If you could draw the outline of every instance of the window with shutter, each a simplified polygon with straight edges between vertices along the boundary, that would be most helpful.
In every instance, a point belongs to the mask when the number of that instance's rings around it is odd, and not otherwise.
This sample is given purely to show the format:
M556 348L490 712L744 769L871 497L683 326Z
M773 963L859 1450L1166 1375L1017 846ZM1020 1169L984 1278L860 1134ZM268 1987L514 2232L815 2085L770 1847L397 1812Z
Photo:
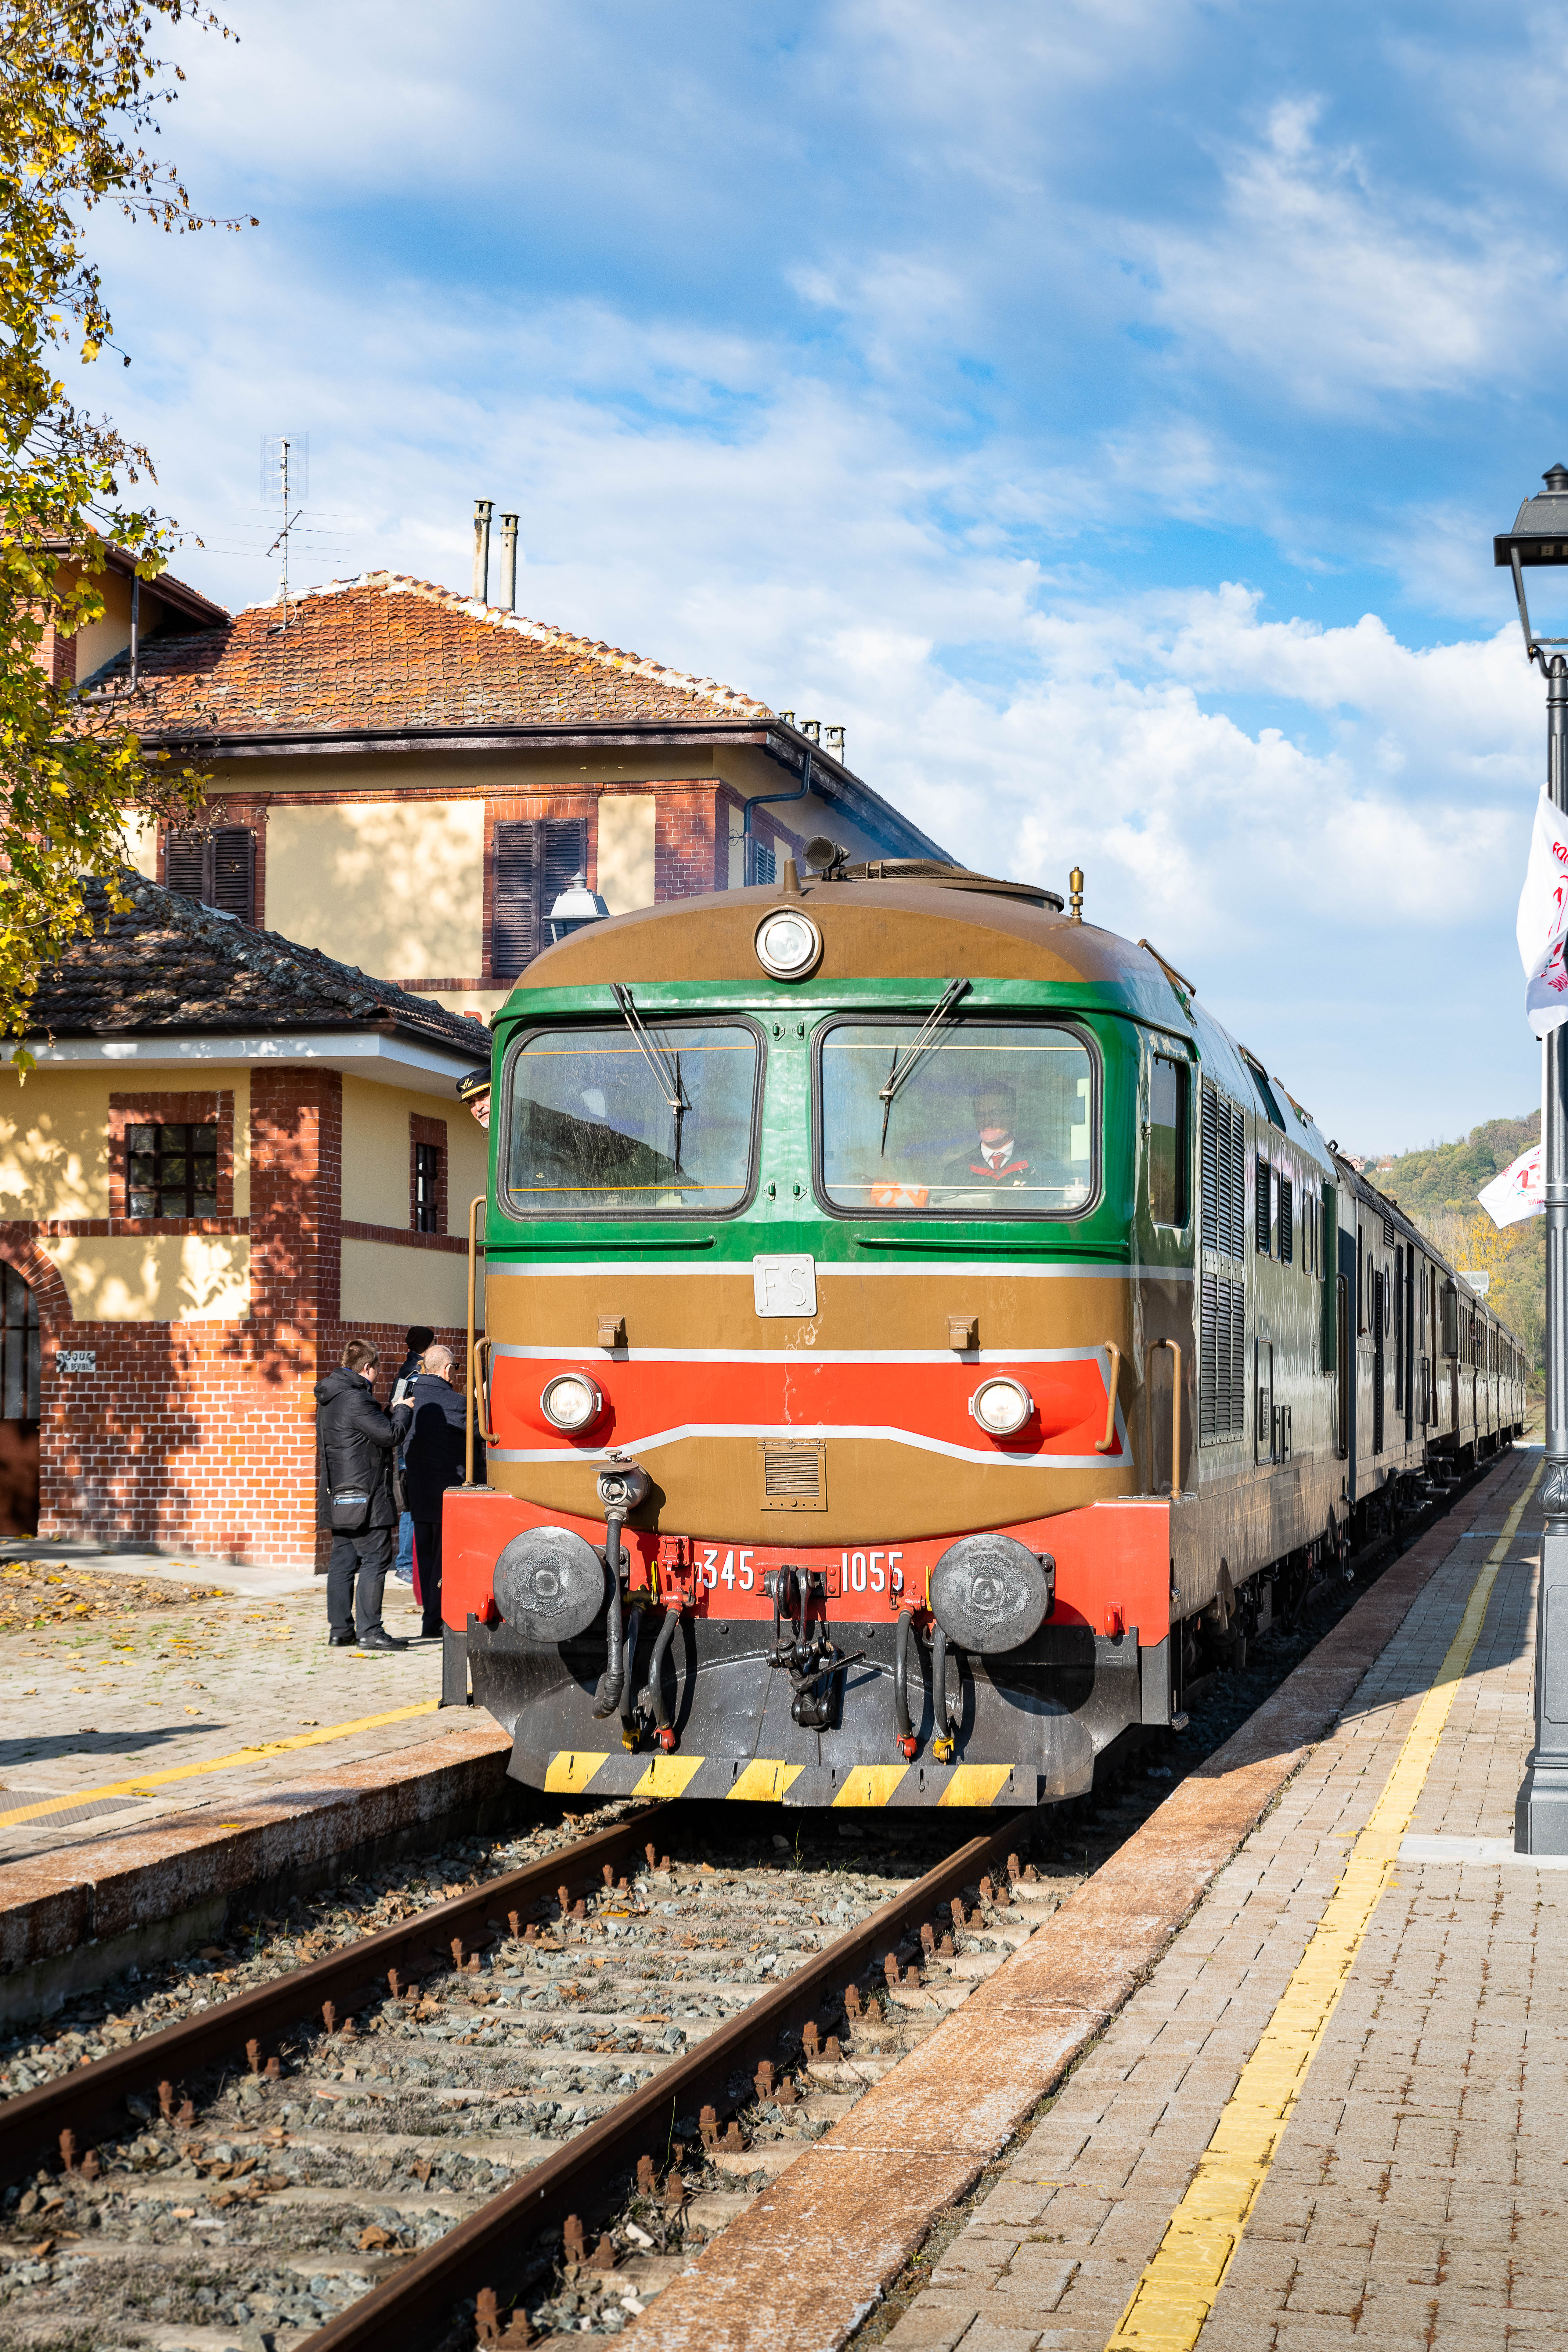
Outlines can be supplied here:
M209 903L248 925L254 921L255 835L249 827L223 827L212 834L212 885Z
M203 834L187 832L169 834L166 845L165 872L167 887L176 893L202 902L205 895L205 837Z
M556 899L587 866L587 826L584 819L498 820L493 828L490 971L500 978L513 979L549 941L548 917Z
M497 976L509 979L520 972L537 952L536 824L530 821L498 821L494 827L492 856L493 888L490 968Z
M255 833L250 827L231 826L170 834L166 838L165 885L172 890L251 925L255 917Z
M580 878L585 878L587 857L587 824L584 819L549 819L542 821L541 859L543 886L540 894L540 949L551 943L549 918L557 898Z

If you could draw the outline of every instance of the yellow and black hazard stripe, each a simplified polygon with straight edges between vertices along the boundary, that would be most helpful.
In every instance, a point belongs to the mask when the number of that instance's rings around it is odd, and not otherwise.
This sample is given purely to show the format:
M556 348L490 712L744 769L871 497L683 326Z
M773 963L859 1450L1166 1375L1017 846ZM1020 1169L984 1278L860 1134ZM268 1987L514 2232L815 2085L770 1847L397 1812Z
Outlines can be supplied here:
M563 1749L542 1756L517 1756L511 1772L551 1793L612 1797L680 1798L780 1802L803 1808L972 1807L1035 1805L1046 1793L1046 1782L1034 1769L1002 1763L906 1763L813 1767L771 1759L710 1758L687 1754L641 1756L619 1751Z

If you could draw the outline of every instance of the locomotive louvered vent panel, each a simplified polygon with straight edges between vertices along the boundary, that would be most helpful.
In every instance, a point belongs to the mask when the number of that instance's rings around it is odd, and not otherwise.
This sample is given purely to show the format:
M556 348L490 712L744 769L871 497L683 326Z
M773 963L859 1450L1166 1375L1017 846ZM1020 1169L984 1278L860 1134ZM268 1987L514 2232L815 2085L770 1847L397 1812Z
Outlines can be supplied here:
M1201 1348L1199 1397L1199 1443L1220 1443L1245 1436L1247 1397L1245 1354L1245 1293L1243 1284L1212 1269L1204 1270L1201 1285Z
M1385 1213L1382 1213L1383 1239L1385 1246L1392 1248L1395 1245L1395 1230L1392 1218Z
M1242 1109L1205 1083L1202 1102L1202 1244L1205 1248L1238 1260L1243 1255L1245 1223L1245 1131Z
M1205 1083L1202 1094L1201 1173L1201 1234L1204 1255L1200 1286L1199 1444L1230 1442L1245 1435L1247 1396L1245 1354L1245 1237L1246 1142L1242 1108Z
M770 1450L764 1456L765 1491L769 1496L817 1496L819 1489L818 1458L812 1453L784 1453Z
M1278 1176L1279 1194L1279 1255L1281 1264L1293 1263L1293 1184L1289 1176L1282 1172Z
M762 1459L762 1508L775 1511L820 1511L826 1508L825 1445L820 1440L771 1441L757 1441Z

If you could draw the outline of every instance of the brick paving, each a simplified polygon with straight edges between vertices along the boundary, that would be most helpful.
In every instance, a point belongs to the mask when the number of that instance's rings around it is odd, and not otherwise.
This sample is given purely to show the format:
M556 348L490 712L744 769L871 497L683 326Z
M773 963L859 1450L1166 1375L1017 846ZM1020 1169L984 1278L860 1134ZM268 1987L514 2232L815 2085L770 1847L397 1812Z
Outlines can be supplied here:
M1568 1874L1510 1861L1403 1861L1376 1910L1200 2342L1200 2352L1317 2352L1354 2341L1392 2352L1561 2346L1563 2071L1568 2012ZM1468 1592L1537 1457L1523 1449L1489 1483L1477 1525L1461 1531L1330 1737L1313 1750L1142 1986L1070 2077L885 2340L912 2352L1101 2352L1320 1917L1351 1842L1363 1826L1459 1621ZM1486 1619L1410 1826L1415 1836L1511 1839L1513 1802L1531 1737L1533 1588L1542 1522L1532 1507L1498 1576Z
M434 1701L440 1696L441 1645L421 1643L395 1656L329 1648L324 1580L262 1568L236 1570L189 1558L102 1554L30 1544L6 1550L134 1576L219 1584L225 1597L136 1618L9 1633L0 1642L0 1811L26 1806L38 1797L86 1791L167 1769L234 1756L246 1748ZM416 1745L474 1722L471 1710L452 1708L369 1729L282 1756L251 1758L220 1774L200 1775L89 1820L0 1823L0 1864L102 1838L161 1817L284 1793L339 1766ZM407 1587L387 1579L383 1613L389 1633L416 1634L420 1617Z

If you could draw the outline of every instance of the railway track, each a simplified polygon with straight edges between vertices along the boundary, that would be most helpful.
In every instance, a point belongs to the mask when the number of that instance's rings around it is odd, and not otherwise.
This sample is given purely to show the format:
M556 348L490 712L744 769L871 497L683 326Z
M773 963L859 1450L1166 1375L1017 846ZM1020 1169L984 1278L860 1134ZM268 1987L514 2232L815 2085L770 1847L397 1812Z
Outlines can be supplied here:
M1050 1878L1008 1885L1006 1854L1028 1855L1018 1819L952 1845L954 1824L924 1819L901 1831L908 1855L870 1871L835 1822L803 1830L809 1854L728 1821L708 1832L700 1813L655 1807L79 2066L0 2105L0 2178L12 2183L0 2237L0 2344L160 2347L353 2346L440 2344L488 2289L501 2307L558 2254L569 2220L629 2205L648 2244L614 2280L585 2259L574 2299L592 2305L602 2333L631 2315L672 2254L721 2219L726 2183L777 2169L1028 1931L1019 1915L1063 1893ZM841 2053L846 1986L856 2018L853 2063Z
M163 2026L0 2103L0 2347L86 2352L143 2345L163 2352L339 2352L527 2343L528 2322L508 2317L522 2293L544 2332L618 2333L702 2242L944 2016L1163 1799L1173 1766L1130 1759L1122 1792L994 1824L953 1844L955 1824L928 1814L790 1822L791 1840L721 1808L649 1807ZM1180 1742L1179 1769L1221 1741L1337 1611L1331 1591L1314 1624L1261 1669L1226 1677Z

